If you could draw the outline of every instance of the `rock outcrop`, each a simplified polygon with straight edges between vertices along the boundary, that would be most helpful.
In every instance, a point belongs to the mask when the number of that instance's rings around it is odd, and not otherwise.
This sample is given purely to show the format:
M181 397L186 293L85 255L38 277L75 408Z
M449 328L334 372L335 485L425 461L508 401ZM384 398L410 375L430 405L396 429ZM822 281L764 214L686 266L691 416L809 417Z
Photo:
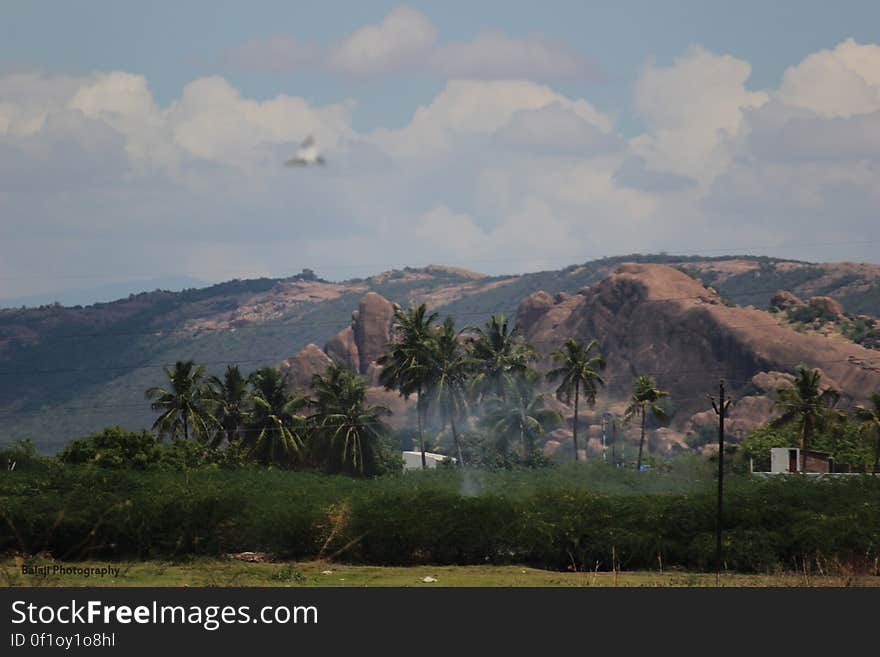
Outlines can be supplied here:
M783 290L778 290L771 298L769 306L770 306L771 310L782 311L787 310L791 308L800 307L805 305L804 301L789 291Z
M352 327L349 326L330 338L325 345L325 351L330 358L338 364L356 373L360 373L360 358Z
M280 367L294 388L308 388L315 373L323 373L333 362L357 374L363 375L368 382L367 403L387 406L392 413L387 422L396 429L408 422L409 409L414 406L414 399L405 400L395 391L390 391L379 385L379 375L382 368L375 361L384 353L391 338L391 328L395 311L398 307L377 293L369 292L362 297L357 308L352 314L352 321L350 325L329 339L322 351L317 345L309 344L295 355L282 362Z
M371 363L375 361L385 353L387 344L391 341L391 328L396 306L378 294L370 291L361 298L358 309L353 315L352 328L359 355L359 372L365 375Z
M282 362L280 366L281 373L286 376L292 388L306 388L311 385L312 377L316 374L323 374L333 361L316 345L310 343L295 355Z
M719 378L726 378L732 395L753 394L746 389L757 374L777 372L790 375L800 364L823 369L824 381L842 391L845 403L864 403L871 392L880 388L880 369L876 352L849 342L794 331L769 312L725 305L716 293L675 268L651 264L624 264L605 279L573 296L548 304L548 295L537 291L523 301L516 323L543 356L543 368L551 365L549 354L569 336L584 341L596 337L608 364L602 396L613 402L627 397L636 374L653 374L661 388L669 390L678 410L676 424L681 429L690 416L706 409L705 393L714 392ZM743 427L759 416L758 402L748 402L748 413L743 410Z
M391 341L391 328L396 306L377 293L369 292L359 300L358 309L353 312L351 325L328 340L325 346L325 351L336 362L356 373L366 375L371 369L375 370L375 361L385 353L386 345Z
M812 308L828 316L839 317L844 316L844 311L843 307L840 303L828 296L816 296L809 298L808 305Z

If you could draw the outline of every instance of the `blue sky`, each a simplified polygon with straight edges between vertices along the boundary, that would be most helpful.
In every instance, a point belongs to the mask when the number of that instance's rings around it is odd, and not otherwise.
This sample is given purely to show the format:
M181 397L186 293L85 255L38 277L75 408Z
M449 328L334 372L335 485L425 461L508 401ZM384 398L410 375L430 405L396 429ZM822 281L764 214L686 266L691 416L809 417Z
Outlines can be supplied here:
M209 281L236 275L287 274L307 265L328 276L360 275L385 266L445 261L497 273L567 264L594 255L627 251L756 251L803 258L875 260L878 159L872 147L880 120L880 48L876 47L880 5L875 2L386 2L61 2L5 2L0 27L0 172L10 172L0 190L0 300L69 288L71 278L191 275ZM323 171L292 171L277 167L306 134L316 134L330 164Z

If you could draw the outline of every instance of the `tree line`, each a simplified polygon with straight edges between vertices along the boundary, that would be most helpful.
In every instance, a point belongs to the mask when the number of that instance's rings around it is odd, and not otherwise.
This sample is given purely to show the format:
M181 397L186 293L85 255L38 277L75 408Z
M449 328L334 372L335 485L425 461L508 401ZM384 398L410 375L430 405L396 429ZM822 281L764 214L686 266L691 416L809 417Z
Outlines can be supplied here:
M396 310L392 324L392 339L377 362L381 368L378 383L408 399L415 397L416 440L426 468L426 428L431 421L442 431L450 429L457 465L495 463L535 464L543 459L537 444L541 436L562 425L564 417L546 405L548 393L540 391L542 379L555 383L555 397L574 408L572 433L575 461L579 453L579 410L583 404L594 408L606 363L593 339L583 343L569 338L551 355L556 366L544 375L537 370L538 352L503 314L493 315L483 326L458 329L452 316L442 321L424 305ZM314 376L308 392L294 391L277 367L263 367L245 376L236 365L229 365L223 377L208 376L204 368L192 361L180 361L165 370L166 384L145 391L154 411L160 412L152 427L159 437L185 441L194 440L209 447L239 449L262 464L289 467L321 467L327 471L366 476L386 469L389 457L389 408L367 402L367 380L337 364ZM657 402L669 394L659 389L651 377L637 377L625 420L640 419L641 435L637 467L641 466L647 419L652 414L661 424L668 419ZM479 430L479 447L465 450L463 435L473 436L471 428Z
M555 366L543 374L537 370L538 352L503 314L493 315L483 326L458 329L452 316L442 321L424 305L394 311L392 338L378 362L380 384L406 398L415 397L416 442L426 468L426 430L431 422L442 431L449 429L457 465L537 464L543 461L538 439L564 423L563 415L545 404L550 393L540 391L542 381L553 382L555 398L573 408L572 437L575 461L579 458L579 411L583 404L594 408L606 365L595 338L584 342L568 338L550 355ZM166 384L145 391L154 411L160 412L152 427L159 437L237 453L262 464L291 468L319 468L328 472L367 477L401 467L399 453L391 449L388 407L367 403L368 380L335 363L313 377L308 391L293 390L277 367L263 367L245 376L236 365L228 365L223 377L208 376L204 367L188 360L165 369ZM776 406L782 413L767 426L772 429L786 428L805 453L820 434L855 418L859 439L873 443L875 473L880 467L880 392L871 396L872 407L855 407L851 416L836 408L840 393L822 388L820 371L801 366L792 384L777 390ZM636 470L642 467L649 417L654 426L670 423L663 401L670 396L649 376L636 376L623 421L637 423L640 433Z

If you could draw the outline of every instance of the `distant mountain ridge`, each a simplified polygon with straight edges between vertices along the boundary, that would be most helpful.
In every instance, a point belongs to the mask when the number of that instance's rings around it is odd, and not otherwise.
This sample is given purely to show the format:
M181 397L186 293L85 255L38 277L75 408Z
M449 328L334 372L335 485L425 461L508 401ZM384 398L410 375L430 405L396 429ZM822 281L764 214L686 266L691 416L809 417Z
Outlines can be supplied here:
M10 298L0 298L0 309L6 308L37 307L44 305L86 306L98 303L104 303L125 298L132 294L148 289L152 290L179 291L190 288L205 287L210 285L203 280L189 276L169 276L165 277L148 278L132 281L114 282L88 287L71 288L51 293L36 294Z
M162 382L162 366L187 357L206 364L210 372L219 373L227 363L240 363L244 371L284 361L310 343L321 344L350 325L352 311L364 295L370 291L403 306L424 302L443 315L453 315L460 326L479 324L498 311L513 317L522 300L537 291L571 294L604 278L624 261L671 265L712 286L728 302L765 309L776 290L787 289L804 298L820 294L839 300L847 311L880 315L880 265L820 264L751 256L703 258L662 255L627 255L591 261L555 270L508 276L489 276L442 265L395 270L370 277L338 282L324 281L310 272L284 279L235 280L203 288L172 292L146 292L116 301L79 308L48 306L36 309L0 309L0 444L21 438L32 438L43 451L55 451L70 439L115 423L134 428L151 425L153 416L142 394L145 388Z

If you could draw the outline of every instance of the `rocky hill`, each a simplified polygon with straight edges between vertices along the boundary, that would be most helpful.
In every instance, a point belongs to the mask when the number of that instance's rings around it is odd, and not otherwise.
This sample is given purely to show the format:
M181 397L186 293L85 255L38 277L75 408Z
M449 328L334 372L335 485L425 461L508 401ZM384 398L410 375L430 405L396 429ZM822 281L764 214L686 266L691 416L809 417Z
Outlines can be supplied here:
M311 272L284 279L239 280L177 293L159 291L147 292L114 302L82 307L47 306L0 311L0 445L19 438L31 438L45 451L54 451L70 439L115 423L134 428L151 425L152 416L142 394L147 387L162 383L162 368L177 359L192 358L206 365L211 373L220 373L227 363L239 363L245 371L286 360L310 344L311 368L320 367L321 357L339 357L360 373L372 377L371 364L386 335L382 327L390 315L389 304L407 305L425 302L434 309L456 317L459 325L478 324L497 311L512 315L520 308L525 322L528 314L560 316L574 301L587 298L578 292L610 275L624 261L669 265L680 278L680 286L693 285L718 302L703 304L717 309L700 320L713 327L731 303L767 308L776 290L789 290L798 297L827 296L841 302L846 313L880 314L880 268L872 265L820 265L762 258L707 258L638 255L597 260L552 271L494 277L438 265L385 272L372 277L338 282L323 281ZM796 328L819 344L832 343L844 350L849 343L843 320L817 325L812 317L791 318L787 309L769 317L789 333ZM609 324L617 332L632 333L654 315L635 311ZM675 358L675 350L663 349L665 343L684 345L674 332L650 342L638 339L642 349L658 348L656 359ZM762 346L780 354L786 339L755 333L754 339L780 342L776 347ZM663 315L657 332L677 327L672 317ZM840 385L847 385L849 374L827 371ZM776 360L756 361L764 372ZM744 378L750 368L739 368L732 373ZM873 319L870 324L859 324L859 331L872 331ZM738 338L729 344L745 345L749 340ZM713 290L704 290L699 281L712 284ZM751 309L763 318L768 313Z
M772 416L772 400L765 394L774 392L800 364L822 369L824 383L842 392L841 406L864 403L871 392L880 389L880 355L836 334L824 335L795 331L786 317L753 308L726 305L722 296L681 271L669 266L631 263L619 266L614 272L594 286L584 288L574 295L536 292L521 302L516 321L549 365L549 355L565 337L586 340L595 337L608 363L606 385L594 416L607 410L620 414L635 375L652 374L662 388L670 391L675 410L673 427L665 433L669 440L680 444L686 433L716 422L705 395L716 391L719 379L724 378L732 395L739 400L732 412L731 431L746 430Z

